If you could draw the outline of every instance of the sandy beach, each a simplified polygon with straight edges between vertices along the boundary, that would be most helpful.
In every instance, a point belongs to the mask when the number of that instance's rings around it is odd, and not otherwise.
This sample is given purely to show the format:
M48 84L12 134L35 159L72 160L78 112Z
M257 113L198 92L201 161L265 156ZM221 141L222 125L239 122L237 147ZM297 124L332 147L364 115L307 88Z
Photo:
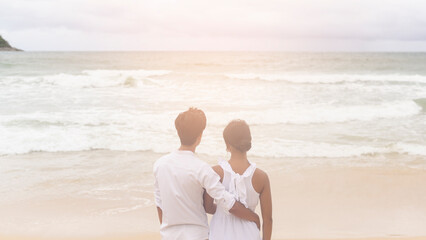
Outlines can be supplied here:
M159 226L153 202L145 199L152 199L153 181L150 166L161 154L145 152L91 151L73 153L36 153L0 157L0 162L4 160L29 169L26 179L31 185L15 185L15 191L7 194L0 202L0 231L1 239L154 239L159 239ZM271 163L277 159L258 159L258 167L267 170L271 178L274 209L274 224L273 239L387 239L391 238L414 239L424 239L413 237L426 236L426 189L423 185L426 181L426 170L422 169L394 167L347 167L328 165L295 169L288 169L284 166L278 167ZM67 162L72 168L73 176L62 175L60 167L69 168L62 163ZM128 167L128 172L119 171L116 175L103 176L104 172L113 171L121 167ZM98 162L103 162L104 166L96 169L103 173L99 176L93 172ZM33 167L35 158L46 167L39 169ZM17 179L5 179L8 175L2 174L4 191L6 181L13 183ZM4 172L8 173L18 170L11 163ZM125 187L138 183L139 191L132 193L135 189ZM214 159L200 155L204 159L213 165ZM55 171L60 178L48 179ZM112 186L117 186L116 190L100 191ZM114 181L123 181L119 187ZM90 188L92 195L86 195Z

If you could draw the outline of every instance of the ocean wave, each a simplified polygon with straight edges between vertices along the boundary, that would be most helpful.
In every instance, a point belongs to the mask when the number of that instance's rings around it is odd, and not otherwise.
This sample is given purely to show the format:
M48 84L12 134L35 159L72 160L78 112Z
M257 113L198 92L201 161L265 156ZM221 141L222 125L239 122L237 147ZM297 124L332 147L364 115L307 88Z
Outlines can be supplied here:
M139 151L149 151L155 153L164 154L176 149L179 145L177 136L173 134L149 134L145 133L137 134L126 134L122 136L114 136L114 133L110 131L97 132L97 134L89 134L84 131L70 130L64 131L58 131L52 130L48 133L32 131L21 133L14 131L14 138L8 135L8 142L4 142L4 137L0 137L0 141L4 143L0 148L0 155L6 155L25 154L35 152L73 152L99 150L122 151L134 152ZM254 157L265 158L341 158L371 156L391 154L400 154L426 157L426 150L423 144L417 143L402 142L392 143L352 144L321 142L317 142L305 140L268 139L258 139L253 141L253 146L249 154ZM204 136L206 138L197 150L198 153L205 154L211 156L224 156L223 143L223 139L213 139L208 136Z
M150 151L158 153L166 153L177 147L179 143L173 124L176 113L163 114L131 113L94 112L90 110L71 114L66 112L58 114L48 113L40 113L17 115L0 118L0 155L19 154L34 152L64 152L87 151L101 149L119 151ZM298 141L280 138L270 139L266 136L261 135L254 139L251 155L276 158L285 157L328 157L332 158L394 153L426 156L426 149L419 143L400 142L393 144L383 142L381 146L374 142L361 145L361 143L348 144L340 143L314 142L307 139ZM216 156L223 156L223 140L220 134L225 124L233 118L226 119L231 116L222 114L217 120L212 114L207 117L209 126L203 139L203 143L199 149L200 153ZM279 115L275 112L265 113L259 112L251 116L238 113L235 118L242 118L247 120L251 126L260 125L264 127L267 123L284 122L289 122L285 115ZM342 118L336 119L337 114L331 118L325 119L326 114L321 117L316 116L314 121L345 121L352 118ZM407 106L401 105L395 112L406 110ZM310 118L297 119L302 122L313 122ZM395 116L394 113L386 116ZM374 108L369 111L375 112ZM372 118L369 114L368 119Z
M267 142L257 143L261 146L256 147L263 150L261 152L254 150L252 154L262 157L270 157L274 158L287 157L310 157L314 158L318 157L335 158L357 157L364 156L370 156L390 154L404 154L420 156L426 156L426 149L423 145L416 143L399 142L395 143L384 143L380 145L368 145L348 144L344 144L321 142L302 141L279 139L277 139L271 142Z
M167 113L160 114L137 112L114 112L108 111L96 112L88 108L86 111L53 113L37 113L6 116L4 114L0 120L0 155L19 154L34 152L63 152L86 151L101 149L120 151L152 151L158 153L166 153L178 146L179 142L174 128L173 121L177 113ZM422 109L413 102L409 104L402 102L391 104L383 109L368 106L353 108L344 108L334 109L332 114L322 109L305 111L310 115L294 117L280 110L270 110L262 112L247 112L212 114L208 114L208 128L198 152L218 156L223 155L223 140L219 134L228 121L237 118L245 119L253 128L257 125L264 127L269 124L306 124L330 122L342 122L354 120L364 120L373 121L380 118L388 118L403 117L418 113ZM394 153L426 156L426 150L422 144L400 142L396 144L386 144L378 146L373 143L364 145L320 142L312 142L307 139L302 141L286 140L282 138L274 139L258 136L254 141L251 154L261 157L328 157L332 158ZM273 129L282 127L270 125Z
M342 123L354 121L372 121L380 119L392 119L403 118L413 116L422 112L422 108L413 101L394 101L377 104L363 105L317 105L313 104L301 105L284 104L279 108L235 111L219 112L207 112L208 124L213 127L224 127L231 119L244 119L251 125L266 125L289 124L299 125L331 123ZM166 132L174 130L173 122L179 111L170 111L160 112L129 110L100 109L86 108L88 109L70 110L65 110L58 112L44 112L24 113L8 115L2 115L0 119L0 126L7 128L17 128L28 129L48 127L66 128L73 127L93 129L97 128L108 127L116 129L120 128L126 131L137 130L161 129Z
M335 123L341 123L353 121L371 121L379 119L386 119L410 117L419 114L422 108L413 101L406 101L397 101L381 103L380 104L336 106L330 105L308 105L304 106L287 104L275 109L268 109L261 111L241 111L218 114L213 114L209 119L210 122L223 125L229 121L237 118L246 120L251 124L255 125L270 124L296 124Z
M426 111L426 98L421 98L417 99L414 99L413 101L420 106L423 110L424 111Z
M106 118L96 118L96 114L84 114L80 116L57 115L49 122L28 122L28 118L23 123L11 118L12 124L5 122L0 122L0 155L19 154L34 152L68 152L98 150L99 149L119 151L150 151L158 153L166 153L177 147L179 143L173 124L174 115L154 116L143 118L134 115L129 121L129 115L123 119L119 116L108 117L108 113L101 114ZM302 140L298 141L279 138L271 139L259 136L254 140L251 154L256 156L277 158L284 157L328 157L332 158L394 153L426 156L426 150L423 145L419 144L400 142L396 144L386 144L379 146L366 143L362 146L357 143L352 144L317 142ZM204 138L198 152L210 155L219 156L223 154L223 140L219 134L223 129L223 125L214 127L210 122ZM31 116L41 119L48 118L48 115L33 115Z
M270 82L283 82L303 84L333 84L351 82L377 82L400 83L404 84L411 83L419 83L423 84L426 83L426 76L422 75L401 75L395 74L379 75L357 74L312 74L308 75L294 74L283 73L277 74L240 73L242 74L225 74L225 76L231 79L246 80L258 80Z
M426 146L421 144L414 143L398 142L398 143L391 146L392 150L395 152L403 154L418 155L426 156Z
M68 74L62 73L53 75L35 76L10 76L2 79L2 84L15 85L23 84L25 85L32 84L52 86L56 86L76 88L92 88L119 87L136 87L142 85L154 85L158 83L151 78L152 77L165 75L171 72L167 70L141 70L87 70L83 71L79 74Z
M135 211L144 207L153 205L153 204L152 200L148 199L144 199L144 204L142 204L136 205L132 207L128 207L114 208L102 211L100 214L102 216L109 216L113 215L126 213L128 212Z
M254 145L252 154L261 157L269 157L273 158L288 157L326 157L331 158L354 157L366 155L383 154L392 152L393 150L383 147L343 144L320 142L300 141L294 140L276 139L268 143L264 142L260 143L258 147Z

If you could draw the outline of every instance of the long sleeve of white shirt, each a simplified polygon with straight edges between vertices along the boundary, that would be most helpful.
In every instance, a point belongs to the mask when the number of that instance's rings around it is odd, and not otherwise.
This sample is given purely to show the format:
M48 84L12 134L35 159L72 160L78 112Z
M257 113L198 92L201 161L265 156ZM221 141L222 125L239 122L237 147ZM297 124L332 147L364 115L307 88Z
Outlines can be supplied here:
M199 180L202 186L213 199L215 199L217 204L221 207L228 212L232 208L236 201L233 195L226 191L225 187L220 183L220 178L214 170L210 166L206 164L201 170L199 176Z
M154 198L155 198L154 200L157 207L162 208L162 203L161 198L160 189L158 185L158 181L156 177L155 179L154 188Z

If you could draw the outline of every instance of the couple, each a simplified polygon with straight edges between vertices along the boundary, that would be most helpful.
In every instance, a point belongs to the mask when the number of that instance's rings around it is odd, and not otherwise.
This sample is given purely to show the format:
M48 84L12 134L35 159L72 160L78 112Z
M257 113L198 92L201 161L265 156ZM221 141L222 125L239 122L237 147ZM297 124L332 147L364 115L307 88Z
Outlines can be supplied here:
M267 174L248 161L246 153L251 147L251 135L249 127L243 120L232 120L223 131L223 135L227 150L232 154L228 161L220 161L218 165L212 168L206 163L200 160L195 154L196 147L200 144L203 132L206 126L206 117L203 111L195 108L191 108L179 114L175 121L175 126L182 145L179 149L158 159L154 164L155 186L155 201L161 226L160 231L163 240L260 240L260 218L254 211L260 201L263 222L262 226L263 240L270 240L272 231L272 206L270 185ZM206 213L213 214L210 229L208 223Z

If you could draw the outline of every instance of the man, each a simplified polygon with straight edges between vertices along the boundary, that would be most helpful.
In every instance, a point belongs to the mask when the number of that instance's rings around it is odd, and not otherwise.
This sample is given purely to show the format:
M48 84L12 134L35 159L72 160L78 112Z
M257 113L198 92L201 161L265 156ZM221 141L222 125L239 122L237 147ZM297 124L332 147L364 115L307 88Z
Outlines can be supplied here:
M240 203L235 201L234 197L226 191L224 187L220 182L220 178L212 169L208 164L200 160L195 154L196 147L200 144L203 132L206 126L206 118L204 112L195 108L191 108L179 114L175 121L175 126L181 142L181 145L179 149L158 159L154 165L155 185L155 201L161 226L160 231L163 240L204 240L208 239L209 230L207 217L203 204L203 196L204 190L223 208L230 213L247 220L256 222L259 227L259 216Z

